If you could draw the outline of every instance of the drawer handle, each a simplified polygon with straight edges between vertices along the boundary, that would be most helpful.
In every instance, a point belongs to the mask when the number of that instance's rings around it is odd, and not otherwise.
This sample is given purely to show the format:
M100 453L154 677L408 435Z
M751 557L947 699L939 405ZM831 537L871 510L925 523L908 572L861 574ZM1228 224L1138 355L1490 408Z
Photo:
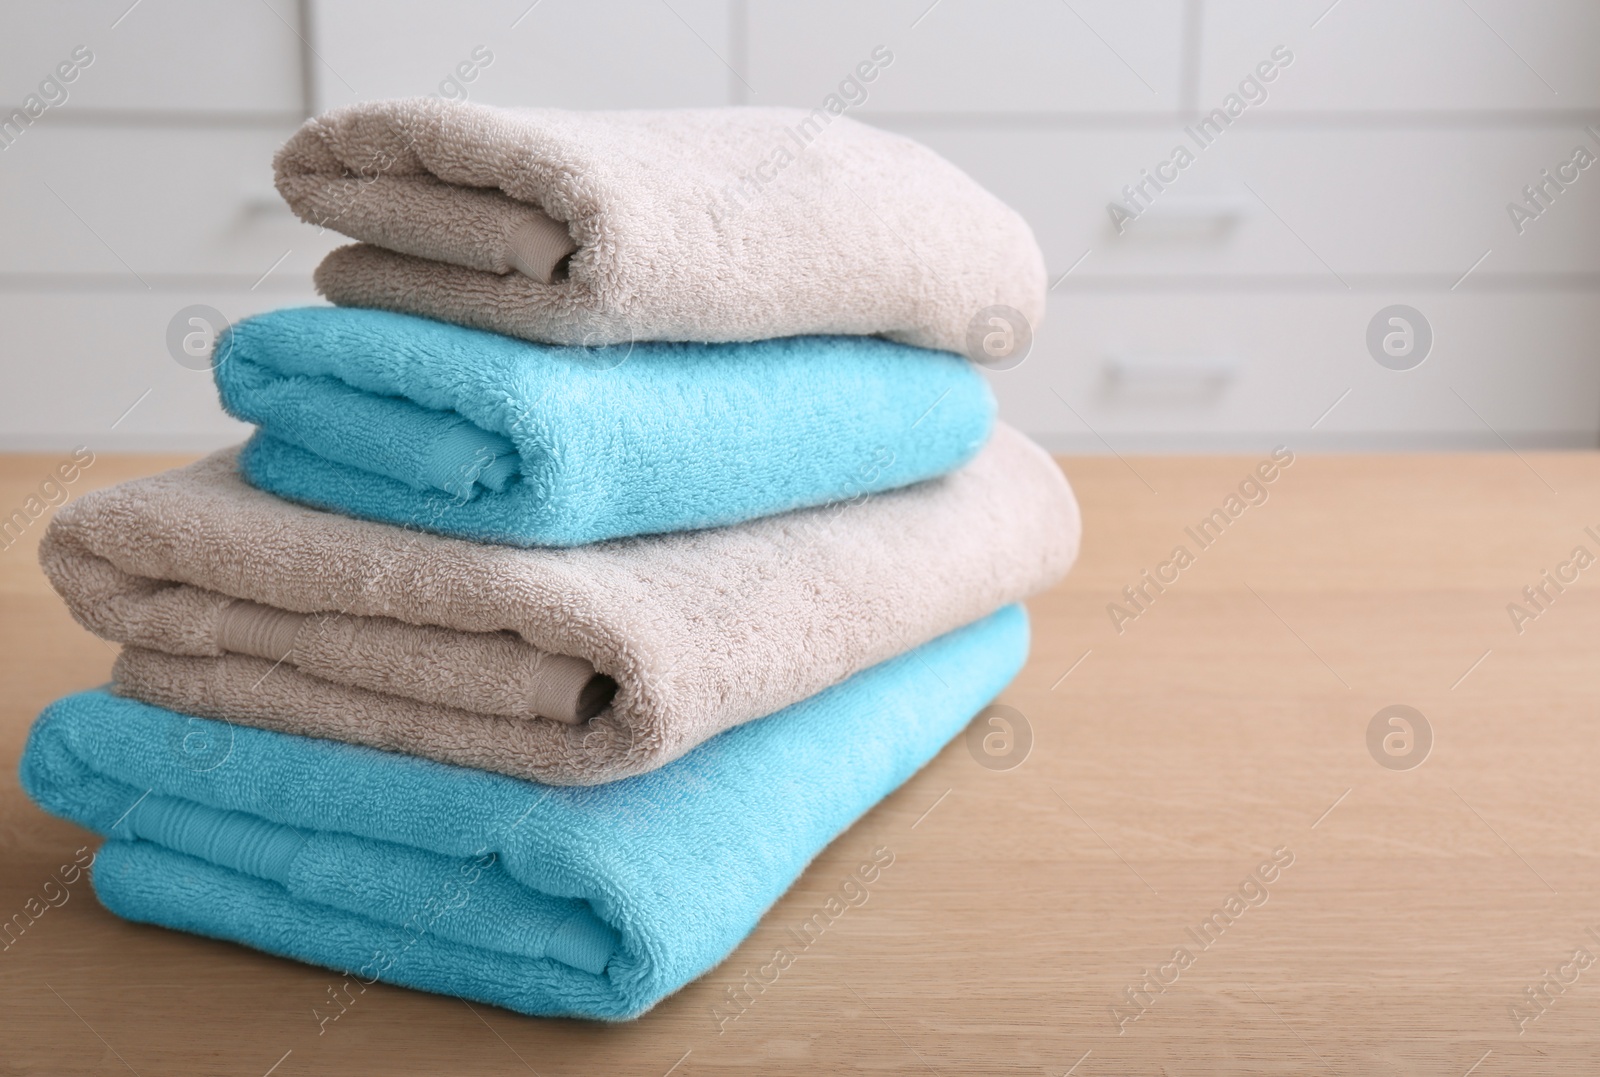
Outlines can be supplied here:
M1236 195L1187 195L1167 194L1155 200L1127 229L1127 235L1162 236L1214 237L1230 232L1250 216L1254 207L1248 200Z
M1115 386L1136 389L1197 390L1218 388L1236 378L1240 364L1236 357L1227 355L1114 354L1106 357L1104 368L1107 379Z
M274 193L270 195L249 194L240 200L241 213L246 220L286 216L293 217L292 210L285 201Z

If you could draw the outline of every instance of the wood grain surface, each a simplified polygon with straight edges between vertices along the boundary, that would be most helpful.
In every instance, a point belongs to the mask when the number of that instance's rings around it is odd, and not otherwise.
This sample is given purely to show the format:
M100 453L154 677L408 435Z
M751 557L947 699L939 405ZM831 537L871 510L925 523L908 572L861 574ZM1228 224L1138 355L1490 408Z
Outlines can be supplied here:
M1031 663L1000 701L1023 715L1009 756L998 726L961 739L830 847L725 964L627 1026L534 1018L378 984L320 1028L337 975L226 944L113 919L81 881L0 955L0 1074L674 1074L1427 1074L1445 1077L1600 1073L1600 964L1573 954L1600 955L1600 587L1600 565L1531 606L1523 596L1582 547L1599 556L1600 456L1585 454L1294 458L1204 547L1188 533L1255 471L1260 458L1072 458L1061 461L1084 503L1083 560L1063 587L1031 604L1036 636ZM73 624L33 560L42 519L0 557L0 764L0 919L14 916L92 837L31 807L16 787L16 764L30 720L50 699L106 680L114 651ZM895 855L863 905L851 909L733 1020L715 1014L779 937L835 892L862 854L884 845ZM22 505L58 461L52 456L0 458L0 515ZM174 464L173 459L102 455L71 494ZM1393 704L1417 710L1409 756L1404 734L1369 749L1373 716ZM1125 617L1107 611L1148 570L1175 578Z

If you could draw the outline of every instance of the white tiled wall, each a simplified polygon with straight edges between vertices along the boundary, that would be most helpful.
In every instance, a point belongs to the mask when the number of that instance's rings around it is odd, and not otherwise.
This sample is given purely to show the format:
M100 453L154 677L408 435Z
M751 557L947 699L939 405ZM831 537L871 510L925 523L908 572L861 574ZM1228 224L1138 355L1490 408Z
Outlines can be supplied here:
M1519 235L1505 205L1580 144L1600 156L1600 5L1591 0L843 0L469 0L465 2L90 0L70 5L0 4L0 102L18 103L82 46L93 54L44 117L0 154L0 448L202 448L241 436L216 407L206 376L180 366L167 351L167 324L180 309L202 302L230 317L314 299L309 272L339 239L295 222L270 185L270 155L307 112L372 98L445 92L488 103L593 108L817 103L880 45L894 54L854 115L926 141L1025 213L1044 248L1056 287L1027 362L992 377L1007 417L1056 449L1090 450L1254 449L1280 441L1307 448L1593 445L1600 443L1600 167L1589 170ZM1436 338L1426 363L1405 373L1381 368L1367 352L1366 328L1376 311L1401 302L1422 311ZM1196 115L1216 107L1276 49L1285 54L1259 101L1203 151L1183 131ZM1183 143L1197 158L1123 234L1113 229L1106 204Z

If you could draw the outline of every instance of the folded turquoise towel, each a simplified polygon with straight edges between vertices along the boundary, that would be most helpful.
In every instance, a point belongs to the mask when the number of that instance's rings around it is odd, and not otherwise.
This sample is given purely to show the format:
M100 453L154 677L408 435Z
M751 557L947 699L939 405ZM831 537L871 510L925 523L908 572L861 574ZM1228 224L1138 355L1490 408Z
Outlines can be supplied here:
M973 457L990 433L996 408L986 381L961 357L865 337L796 337L733 344L645 343L599 348L542 345L408 315L349 308L298 308L246 319L218 339L214 371L227 411L261 428L240 457L245 478L263 489L316 507L456 536L524 546L568 546L622 536L717 526L905 485L951 471Z
M774 714L727 731L660 770L599 787L552 787L368 748L192 718L96 690L51 705L34 725L22 763L22 786L43 808L107 836L93 870L101 902L120 916L226 939L373 979L489 1002L529 1014L622 1019L637 1015L724 959L826 843L921 767L1018 672L1026 656L1029 629L1022 607L1009 606Z

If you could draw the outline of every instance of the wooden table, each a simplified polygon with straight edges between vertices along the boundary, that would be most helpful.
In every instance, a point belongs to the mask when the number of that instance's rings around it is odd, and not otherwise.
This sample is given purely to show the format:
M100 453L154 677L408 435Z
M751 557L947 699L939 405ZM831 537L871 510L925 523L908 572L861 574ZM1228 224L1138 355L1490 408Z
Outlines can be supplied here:
M1600 962L1571 964L1574 949L1600 956L1600 661L1600 567L1591 568L1517 626L1507 608L1580 546L1599 556L1600 455L1299 457L1205 549L1188 533L1256 468L1257 458L1065 459L1089 521L1081 564L1064 586L1036 602L1033 661L1003 698L1032 728L1032 754L1009 770L983 765L962 739L834 844L728 962L629 1026L544 1020L378 985L320 1034L314 1010L336 981L330 973L225 944L115 920L81 883L0 957L0 1074L401 1073L578 1074L931 1072L937 1074L1571 1074L1600 1072ZM113 650L74 626L39 574L31 550L44 521L0 557L0 661L6 685L0 729L0 913L10 917L90 836L26 803L13 776L28 722L49 699L105 680ZM785 928L810 916L864 852L883 845L895 855L874 889L737 1019L720 1028L711 1010ZM1193 558L1176 576L1117 631L1106 607L1184 544ZM1415 707L1433 735L1426 759L1403 736L1369 750L1368 726L1389 705ZM57 459L13 456L0 463L0 510L20 505ZM170 459L101 457L74 492L168 466ZM1528 1002L1546 974L1574 981ZM1276 851L1281 866L1245 882Z

